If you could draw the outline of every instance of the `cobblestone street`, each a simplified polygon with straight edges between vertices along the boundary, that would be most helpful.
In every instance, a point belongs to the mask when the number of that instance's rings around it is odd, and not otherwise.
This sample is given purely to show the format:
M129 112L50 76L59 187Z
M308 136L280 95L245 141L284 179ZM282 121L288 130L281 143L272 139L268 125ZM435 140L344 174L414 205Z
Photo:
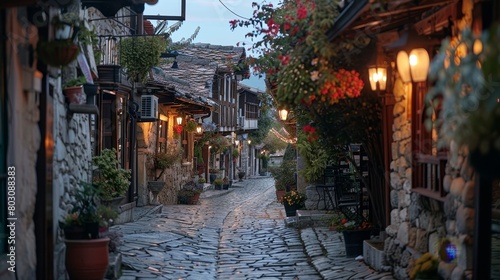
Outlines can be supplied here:
M121 248L123 259L123 275L120 280L151 279L285 279L392 279L388 273L378 274L361 262L345 258L338 234L324 229L305 229L300 231L295 228L286 226L283 206L277 202L272 178L247 179L227 191L208 190L203 193L198 205L170 205L164 206L161 214L149 214L132 223L116 226L112 229L123 234L124 243ZM318 236L322 238L320 243Z

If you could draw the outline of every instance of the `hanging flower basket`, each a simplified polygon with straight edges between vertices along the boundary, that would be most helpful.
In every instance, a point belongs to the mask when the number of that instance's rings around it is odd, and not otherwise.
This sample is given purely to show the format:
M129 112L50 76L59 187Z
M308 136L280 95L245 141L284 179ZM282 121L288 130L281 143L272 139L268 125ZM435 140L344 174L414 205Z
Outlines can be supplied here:
M181 134L183 130L183 126L181 125L175 125L173 128L175 133L178 135L180 135Z
M70 40L56 40L52 41L39 41L37 48L37 57L41 60L46 64L50 66L59 67L67 65L76 59L79 53L78 45L74 43Z

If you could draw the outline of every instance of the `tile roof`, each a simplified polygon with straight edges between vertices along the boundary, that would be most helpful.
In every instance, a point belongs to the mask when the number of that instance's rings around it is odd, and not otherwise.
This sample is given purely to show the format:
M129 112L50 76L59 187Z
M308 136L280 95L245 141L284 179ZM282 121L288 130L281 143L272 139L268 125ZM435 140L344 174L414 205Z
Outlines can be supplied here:
M196 96L211 97L212 83L216 74L227 73L233 72L230 67L239 63L245 56L245 49L241 47L226 46L197 43L178 50L179 54L176 59L179 68L171 68L172 64L172 59L167 60L153 71L155 82L174 87L176 92Z

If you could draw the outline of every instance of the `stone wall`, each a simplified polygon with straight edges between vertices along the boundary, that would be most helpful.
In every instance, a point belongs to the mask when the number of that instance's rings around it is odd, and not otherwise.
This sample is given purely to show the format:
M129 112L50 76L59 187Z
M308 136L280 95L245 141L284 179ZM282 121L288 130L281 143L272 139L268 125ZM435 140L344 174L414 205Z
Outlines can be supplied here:
M26 49L27 42L35 48L38 38L37 29L23 18L22 9L6 9L6 27L7 41L5 45L7 50L5 65L7 72L7 114L8 118L7 123L8 142L7 153L7 166L15 168L15 216L18 220L14 221L15 227L15 235L16 243L10 245L15 245L15 269L16 273L0 271L0 279L35 279L36 275L35 232L34 216L37 188L36 164L37 158L37 153L40 147L41 137L38 125L40 111L36 99L37 92L23 92L23 81L21 59L26 59L30 56ZM5 260L0 266L2 270L7 266Z
M138 123L137 141L139 150L138 161L138 165L139 191L138 206L144 206L153 203L154 196L147 186L147 182L153 179L151 174L148 173L151 171L147 163L147 153L151 153L156 150L156 144L157 126L155 122L146 122L142 123ZM182 165L179 163L167 169L159 180L166 182L164 189L158 194L158 201L162 204L168 205L177 204L177 192L181 187L185 183L192 179L192 165ZM175 113L169 116L168 127L168 146L175 142L173 136L173 126Z
M67 106L62 91L61 85L64 81L60 78L53 78L51 82L54 86L54 97L53 101L54 111L54 143L53 172L54 188L53 193L54 213L54 232L56 233L54 242L55 250L55 274L57 279L65 279L66 275L64 260L65 248L61 232L58 226L58 221L62 220L65 214L71 210L74 204L74 190L78 187L80 181L87 182L91 182L92 156L90 120L89 115L83 114L73 114L67 110ZM110 20L99 20L91 22L90 28L95 27L98 34L125 34L129 31L117 22ZM63 68L62 75L66 80L76 76L76 67L78 63L74 62L68 66ZM87 18L103 18L102 14L98 11L92 8L84 12Z
M398 78L395 83L393 91L395 98L392 152L391 173L391 184L390 203L392 208L390 224L386 229L388 236L385 243L385 253L397 279L408 279L408 272L415 266L415 261L422 253L430 252L438 257L438 247L443 238L449 240L458 248L457 260L451 263L439 262L439 274L445 279L470 279L473 259L472 252L472 240L474 228L474 180L473 171L468 164L466 151L460 150L451 142L443 187L446 194L444 203L412 192L411 175L411 122L408 118L410 108L409 103L411 84L405 84ZM462 5L462 18L456 21L456 26L460 29L470 25L472 21L473 0L463 0Z

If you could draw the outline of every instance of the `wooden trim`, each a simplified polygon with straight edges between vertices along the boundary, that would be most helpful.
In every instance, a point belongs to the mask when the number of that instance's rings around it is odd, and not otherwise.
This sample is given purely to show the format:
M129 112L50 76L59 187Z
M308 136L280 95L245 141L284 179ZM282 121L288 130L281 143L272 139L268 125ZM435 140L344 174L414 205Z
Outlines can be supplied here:
M412 187L411 192L417 193L421 195L438 201L443 202L445 201L445 197L442 196L438 193L431 190L429 190L425 188L417 187L419 188L413 188Z

